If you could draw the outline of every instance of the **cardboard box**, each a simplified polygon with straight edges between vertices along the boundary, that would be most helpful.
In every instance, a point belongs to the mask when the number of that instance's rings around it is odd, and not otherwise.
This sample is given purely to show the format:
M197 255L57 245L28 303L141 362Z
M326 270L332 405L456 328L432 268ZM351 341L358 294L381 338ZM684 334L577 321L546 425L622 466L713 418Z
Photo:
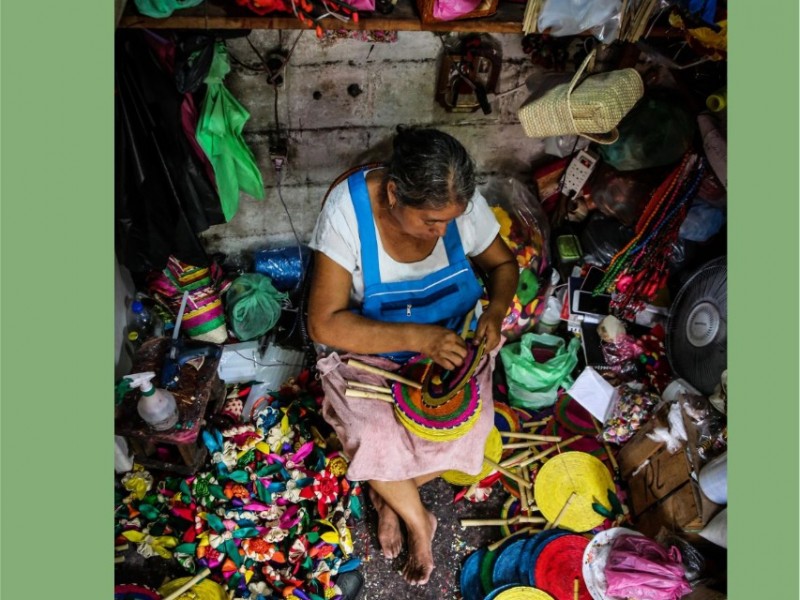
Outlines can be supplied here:
M657 426L666 426L668 410L664 409L652 417L622 448L618 457L621 476L627 484L629 495L628 503L634 524L644 534L654 536L662 526L674 530L696 531L702 529L721 507L712 502L702 493L696 478L700 464L696 449L697 434L692 421L683 416L689 441L676 454L670 454L663 442L654 442L645 436Z

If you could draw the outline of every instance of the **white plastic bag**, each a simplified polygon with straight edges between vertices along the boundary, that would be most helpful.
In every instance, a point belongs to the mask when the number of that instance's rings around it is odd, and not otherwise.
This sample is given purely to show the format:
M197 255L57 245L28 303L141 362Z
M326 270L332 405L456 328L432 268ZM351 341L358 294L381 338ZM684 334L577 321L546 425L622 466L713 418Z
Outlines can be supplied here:
M588 31L599 41L608 45L617 39L621 17L621 0L546 0L538 19L538 31L544 31L549 29L552 36L568 36L575 35Z

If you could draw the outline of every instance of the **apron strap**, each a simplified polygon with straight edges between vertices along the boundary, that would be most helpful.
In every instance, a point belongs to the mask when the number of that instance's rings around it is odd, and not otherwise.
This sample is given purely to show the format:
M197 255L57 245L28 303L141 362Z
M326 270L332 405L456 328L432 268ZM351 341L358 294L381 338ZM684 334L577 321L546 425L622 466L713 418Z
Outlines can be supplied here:
M360 170L348 176L348 186L353 203L357 220L361 250L361 258L364 283L364 288L380 283L380 271L378 261L378 247L374 220L365 178L366 170Z

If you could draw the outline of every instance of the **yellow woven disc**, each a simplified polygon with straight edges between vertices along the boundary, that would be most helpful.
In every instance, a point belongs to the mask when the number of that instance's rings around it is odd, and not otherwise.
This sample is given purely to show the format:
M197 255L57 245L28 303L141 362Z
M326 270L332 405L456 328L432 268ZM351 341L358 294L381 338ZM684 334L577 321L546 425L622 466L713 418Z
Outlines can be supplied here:
M610 510L608 491L614 491L614 486L610 473L602 461L587 453L574 451L559 454L549 460L543 465L535 479L534 486L535 501L543 516L550 522L554 521L574 491L575 495L557 526L577 532L584 532L598 526L604 521L604 517L593 510L592 503L598 502Z
M492 596L493 600L554 600L554 597L544 591L533 587L523 586L516 586L502 591L496 595Z
M491 473L493 468L484 462L481 472L477 475L471 475L455 470L448 470L442 474L442 478L447 482L454 485L463 486L468 486L478 482L485 478ZM502 452L502 439L500 433L496 427L492 427L486 441L484 456L495 462L499 462Z

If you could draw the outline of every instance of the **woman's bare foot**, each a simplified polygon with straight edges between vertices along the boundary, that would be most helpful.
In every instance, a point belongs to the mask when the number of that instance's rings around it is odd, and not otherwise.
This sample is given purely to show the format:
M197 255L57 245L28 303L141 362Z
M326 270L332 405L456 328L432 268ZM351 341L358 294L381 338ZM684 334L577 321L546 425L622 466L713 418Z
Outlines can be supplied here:
M427 510L428 522L422 531L408 530L409 558L402 575L410 585L423 585L427 583L434 568L432 552L432 543L438 523L436 517Z
M369 493L370 499L378 514L378 537L384 557L390 559L394 559L399 555L402 548L402 533L400 527L399 517L377 492L370 488Z

